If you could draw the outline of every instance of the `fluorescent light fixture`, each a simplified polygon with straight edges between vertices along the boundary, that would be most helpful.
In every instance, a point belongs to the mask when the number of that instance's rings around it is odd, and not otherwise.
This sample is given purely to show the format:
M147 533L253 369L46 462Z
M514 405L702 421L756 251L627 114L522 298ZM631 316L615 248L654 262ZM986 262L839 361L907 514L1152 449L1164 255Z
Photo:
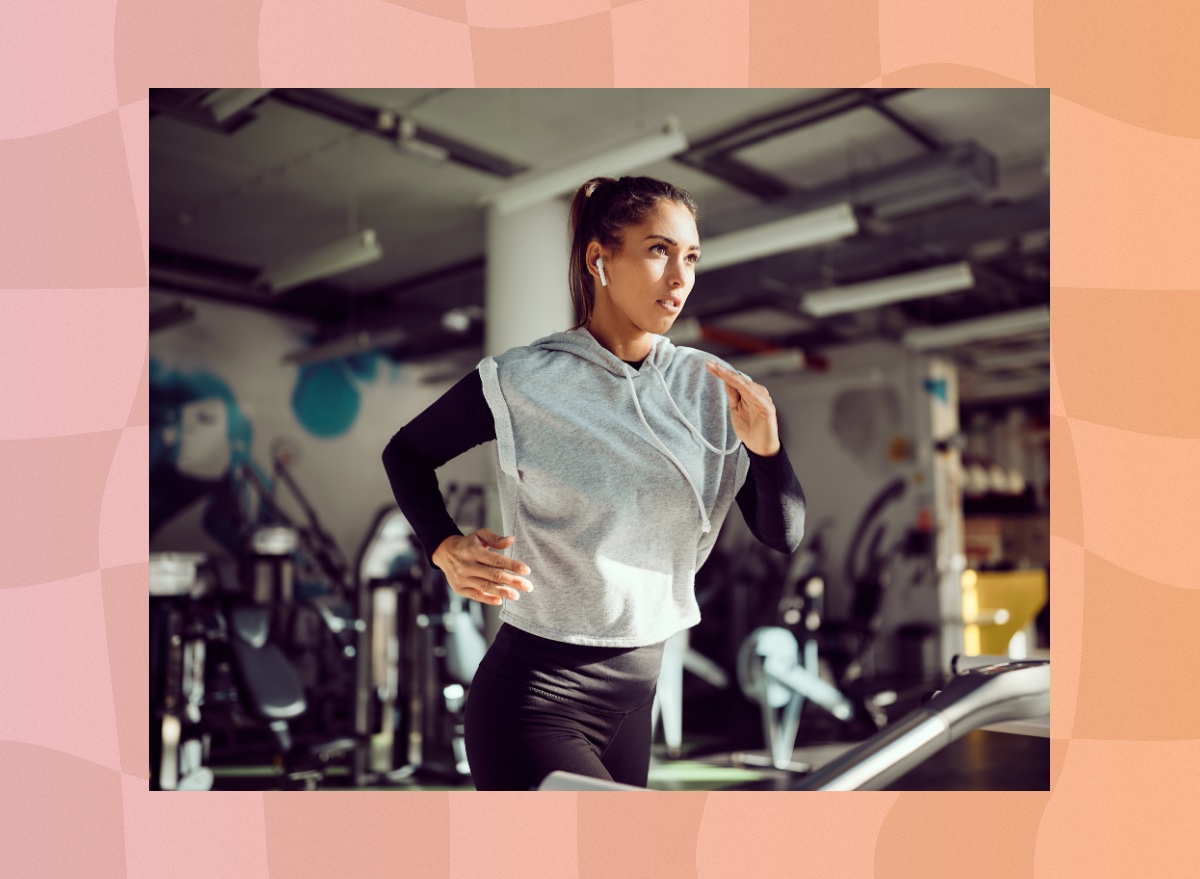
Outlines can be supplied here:
M678 154L686 150L689 144L676 119L668 118L660 131L610 146L584 157L574 158L556 166L535 169L515 177L506 185L480 200L481 205L491 205L503 214L571 192L585 181L595 176L616 176Z
M903 340L905 345L917 351L945 348L977 341L1015 336L1050 329L1050 311L1046 306L1006 312L998 315L958 322L946 325L911 329L904 333Z
M1017 352L1001 353L973 356L973 365L979 369L988 370L1019 369L1034 367L1046 367L1050 360L1050 352L1048 347L1037 350Z
M706 271L840 239L855 234L859 228L852 207L845 202L818 210L705 239L702 243L702 256L696 271Z
M279 263L262 271L254 280L253 286L266 289L273 293L278 293L307 282L335 275L376 261L382 257L383 252L373 229L366 229L347 238L319 248L305 255Z
M796 372L807 368L807 360L802 350L793 348L759 354L728 359L727 363L756 381L766 377Z
M299 365L317 363L353 355L388 345L398 344L408 339L408 335L403 329L393 328L373 331L362 331L328 340L311 347L292 352L284 356L283 362Z
M478 306L466 306L448 310L442 315L441 322L443 328L449 331L457 333L465 333L470 327L473 321L482 321L485 316L484 309Z
M445 162L450 156L449 150L444 147L428 143L419 139L417 135L417 126L412 120L402 117L396 128L396 144L399 149L419 157L438 163Z
M802 302L803 310L817 317L872 308L896 302L939 295L973 287L974 280L969 263L960 262L949 265L806 294Z

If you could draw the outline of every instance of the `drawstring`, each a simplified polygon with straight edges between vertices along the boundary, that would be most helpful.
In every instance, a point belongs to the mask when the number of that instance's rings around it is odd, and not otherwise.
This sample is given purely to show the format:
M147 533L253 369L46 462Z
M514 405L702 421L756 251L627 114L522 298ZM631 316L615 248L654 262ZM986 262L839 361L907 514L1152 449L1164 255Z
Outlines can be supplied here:
M658 378L676 414L702 444L715 454L727 456L737 451L741 444L739 439L729 450L722 450L710 444L698 429L694 427L679 409L672 396L661 372L651 360L650 365Z
M623 366L625 376L629 385L638 416L646 430L660 450L675 464L693 491L702 517L702 533L711 532L711 522L699 490L684 467L652 429L644 415L629 366ZM674 410L678 416L706 447L715 453L728 456L737 450L738 444L726 451L713 447L681 413L671 395L660 372L651 364L663 385Z

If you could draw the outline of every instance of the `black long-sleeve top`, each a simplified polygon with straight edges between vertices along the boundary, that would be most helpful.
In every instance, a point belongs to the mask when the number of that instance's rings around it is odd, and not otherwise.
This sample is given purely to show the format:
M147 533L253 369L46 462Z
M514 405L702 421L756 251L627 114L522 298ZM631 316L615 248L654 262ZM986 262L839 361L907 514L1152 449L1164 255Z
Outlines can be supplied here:
M383 453L383 463L397 503L429 557L446 538L462 533L447 511L437 482L436 469L469 449L496 438L493 415L486 401L479 372L472 371L393 436ZM763 457L747 450L751 472L735 498L753 535L763 543L786 554L796 550L803 534L806 497L782 445L778 455Z

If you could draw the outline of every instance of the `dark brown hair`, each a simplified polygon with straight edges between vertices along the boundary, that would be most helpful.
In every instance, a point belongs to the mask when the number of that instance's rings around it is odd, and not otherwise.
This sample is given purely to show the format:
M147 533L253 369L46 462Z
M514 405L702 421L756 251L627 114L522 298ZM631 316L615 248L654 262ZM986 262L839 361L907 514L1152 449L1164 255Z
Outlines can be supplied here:
M569 281L577 328L587 324L593 312L595 300L594 280L586 269L586 250L593 239L615 253L619 253L622 246L621 232L626 226L638 224L662 201L676 202L688 208L693 218L697 218L697 207L691 193L655 178L626 176L619 179L600 177L589 180L576 191L570 207L570 226L572 237L569 271Z

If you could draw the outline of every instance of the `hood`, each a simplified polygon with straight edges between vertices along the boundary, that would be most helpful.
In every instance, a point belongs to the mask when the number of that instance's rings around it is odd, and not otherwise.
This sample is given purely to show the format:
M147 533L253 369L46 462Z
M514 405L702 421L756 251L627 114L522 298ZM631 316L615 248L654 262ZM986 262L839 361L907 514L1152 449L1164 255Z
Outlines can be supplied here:
M530 347L543 350L554 350L568 352L580 357L620 377L628 377L625 363L614 354L603 346L584 327L552 334L532 342ZM646 359L646 363L651 363L660 371L666 371L674 358L675 347L668 337L654 334L650 353Z
M544 350L565 351L580 357L616 375L626 379L639 420L650 440L678 470L693 491L702 522L702 533L711 531L711 519L698 486L683 465L650 426L643 411L634 378L651 373L657 378L675 414L703 446L716 455L726 456L735 453L741 444L739 440L728 450L714 447L684 415L671 395L664 375L674 358L676 348L666 336L653 335L652 347L640 371L631 369L617 356L605 348L584 328L553 334L536 341L529 347Z

